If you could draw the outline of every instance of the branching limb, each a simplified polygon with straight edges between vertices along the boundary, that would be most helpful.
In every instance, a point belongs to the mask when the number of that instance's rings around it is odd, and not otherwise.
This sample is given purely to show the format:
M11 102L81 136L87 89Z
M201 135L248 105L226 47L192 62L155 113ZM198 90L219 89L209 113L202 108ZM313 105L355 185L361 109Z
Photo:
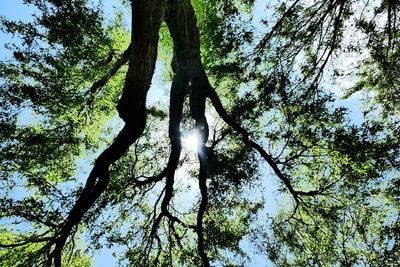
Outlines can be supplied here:
M205 249L203 220L205 212L207 208L208 203L207 180L208 158L206 154L201 152L205 149L204 144L199 150L200 170L198 178L199 178L199 185L201 196L201 200L199 208L197 215L197 219L196 230L198 238L198 250L204 266L208 267L210 265L207 254L206 255Z
M169 170L167 165L167 167L162 170L158 175L149 177L143 177L147 179L143 180L139 180L137 179L142 177L133 177L132 182L135 186L142 186L154 183L156 183L162 180L167 174Z
M77 201L65 221L61 229L56 233L55 238L56 239L54 248L49 255L49 261L54 263L56 267L61 266L61 258L63 249L67 240L71 235L72 230L77 227L86 212L92 207L95 202L106 189L110 178L109 167L122 157L132 144L140 137L144 130L146 122L146 109L145 105L146 97L154 71L158 44L158 37L160 26L164 16L165 3L161 4L156 0L143 2L135 0L132 4L132 40L135 40L130 48L131 52L127 52L132 60L130 60L122 95L117 107L120 117L124 120L125 125L114 141L112 145L108 148L98 157L90 174L86 184ZM93 89L101 85L101 81L95 86L94 84Z
M109 182L109 166L119 159L140 135L141 134L140 129L136 130L129 125L126 124L114 141L112 145L101 154L96 161L84 188L75 204L57 235L57 239L55 248L51 255L56 260L55 265L61 266L61 253L66 241L74 227L79 223L86 212L92 207L94 203L106 189Z
M191 106L191 113L196 123L196 130L199 136L199 144L197 150L200 164L200 168L198 177L199 181L199 187L201 195L201 200L197 216L196 230L198 238L198 250L204 266L208 267L210 264L205 249L203 221L204 216L208 203L207 180L208 162L210 153L209 149L206 145L209 135L209 129L205 114L206 90L205 81L208 81L204 75L203 78L191 78L192 86L192 90L190 98ZM203 66L199 66L200 70ZM204 74L201 71L199 73Z
M167 177L166 182L165 194L161 206L161 212L155 221L151 232L154 235L163 217L166 216L172 220L180 222L180 220L172 215L168 210L169 204L173 196L173 190L175 171L178 165L181 149L181 142L180 125L182 116L184 99L186 91L189 81L187 77L180 66L172 66L176 70L171 87L169 114L169 137L171 145L171 151L167 167L161 174ZM159 178L155 178L154 180Z
M96 93L97 90L105 85L112 76L115 75L118 70L124 65L128 62L132 52L132 44L130 44L126 50L120 55L120 57L114 64L108 72L97 81L93 84L89 91L92 94Z
M51 240L51 237L46 237L44 238L30 239L17 243L4 244L0 244L0 248L14 248L22 246L33 243L38 243L47 242Z
M207 88L209 84L208 79L201 62L200 53L200 37L197 25L196 17L192 6L190 0L171 0L170 16L168 16L167 24L173 40L176 54L176 59L179 65L183 70L185 74L189 79L191 84L190 107L191 113L196 125L196 130L200 138L199 142L198 153L200 162L199 185L202 198L197 216L197 223L196 230L198 237L198 251L204 266L210 266L209 260L205 251L204 244L203 218L207 205L208 201L206 181L207 175L209 149L205 145L208 139L209 131L207 121L205 117L205 104L207 96ZM180 20L183 16L186 20Z
M250 139L250 133L239 124L232 119L223 107L221 102L217 94L214 89L210 85L209 90L209 96L214 107L219 115L230 127L241 135L242 140L244 144L256 150L267 162L281 181L283 182L286 187L296 200L299 200L299 196L314 196L320 194L322 190L316 190L304 192L295 190L287 176L279 169L278 165L270 155L258 144Z
M114 76L120 68L128 62L132 52L132 44L130 44L128 48L124 51L120 57L114 64L108 72L92 85L88 92L90 94L90 98L88 102L88 106L91 106L94 100L95 95L99 89L106 85L110 78Z
M207 87L208 81L200 61L193 61L197 63L192 66L187 66L187 69L197 70L195 71L191 71L192 77L191 75L192 91L190 97L190 106L191 114L196 124L196 130L199 136L199 144L197 150L200 165L198 178L199 182L199 187L201 196L201 200L197 214L196 233L197 231L198 240L197 245L199 254L205 267L210 266L209 260L205 250L203 218L208 205L207 176L209 156L212 154L209 150L212 148L205 147L209 136L209 127L205 115L205 106L207 94ZM181 61L185 62L182 58Z

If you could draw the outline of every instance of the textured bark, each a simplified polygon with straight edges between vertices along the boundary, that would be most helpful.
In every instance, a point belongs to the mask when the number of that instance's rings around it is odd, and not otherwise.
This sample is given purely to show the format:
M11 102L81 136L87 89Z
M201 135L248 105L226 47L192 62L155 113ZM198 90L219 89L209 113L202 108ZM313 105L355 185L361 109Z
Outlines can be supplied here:
M250 133L246 130L229 116L223 107L219 98L214 89L209 82L201 61L200 48L200 39L195 14L191 4L190 0L171 0L170 12L167 17L167 24L174 42L174 48L176 52L176 58L179 65L184 70L190 81L191 87L190 105L192 116L196 122L196 128L201 137L199 149L200 170L199 177L199 185L202 198L197 216L198 250L204 266L211 266L205 252L203 226L203 217L206 210L208 201L206 180L207 176L207 167L210 153L205 145L208 138L208 125L205 116L205 99L210 96L211 101L220 117L231 127L240 134L245 145L253 148L264 158L298 202L299 196L313 196L322 192L319 190L304 192L295 190L292 186L288 177L282 173L277 164L269 154L258 144L250 139Z
M157 54L160 24L163 20L166 4L166 0L148 0L144 1L133 1L132 6L132 52L129 64L129 68L126 77L121 99L117 105L117 109L121 118L127 123L131 123L140 128L144 128L145 120L145 108L146 96L150 86L152 77L154 72Z

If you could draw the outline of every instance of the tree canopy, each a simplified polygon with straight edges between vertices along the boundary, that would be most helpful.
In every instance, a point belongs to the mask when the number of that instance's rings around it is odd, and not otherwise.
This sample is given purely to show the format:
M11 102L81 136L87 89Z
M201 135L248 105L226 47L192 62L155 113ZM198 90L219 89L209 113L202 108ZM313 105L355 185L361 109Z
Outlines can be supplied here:
M104 247L118 247L120 266L251 266L255 257L264 264L280 266L395 266L400 263L400 66L400 4L395 0L297 0L287 1L235 0L114 0L122 5L112 18L107 18L100 0L24 0L24 4L36 9L30 21L15 21L0 16L0 30L20 38L6 45L13 55L0 61L0 266L91 266L93 252ZM147 96L160 85L152 78L157 64L168 87L168 96ZM349 98L362 103L361 115L356 118L352 107L342 105ZM274 197L279 205L273 208Z

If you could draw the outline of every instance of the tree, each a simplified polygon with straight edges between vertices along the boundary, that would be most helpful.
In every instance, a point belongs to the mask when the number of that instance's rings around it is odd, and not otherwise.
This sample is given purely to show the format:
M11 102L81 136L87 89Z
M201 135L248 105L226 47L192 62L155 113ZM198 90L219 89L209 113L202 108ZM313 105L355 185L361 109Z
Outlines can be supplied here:
M236 266L246 264L247 249L243 248L243 240L250 242L275 264L285 266L369 264L373 266L394 265L399 262L399 110L397 96L399 85L397 60L399 56L398 5L395 1L376 1L366 4L362 1L322 0L313 2L296 0L288 4L275 3L260 25L254 26L251 10L254 1L192 0L125 1L124 6L132 12L131 36L127 42L122 13L107 23L99 7L85 0L25 0L38 9L33 22L16 22L1 18L2 31L21 35L21 45L8 45L13 51L13 60L1 62L1 180L2 184L1 213L5 227L1 227L0 258L4 265L37 266L90 265L90 256L84 249L88 239L95 250L105 243L127 247L120 263L136 266L215 265ZM334 106L338 99L328 87L337 87L348 76L357 81L347 91L347 96L362 91L379 110L365 112L363 121L357 125L350 121L346 108ZM146 102L158 56L172 63L168 73L172 76L168 111L161 103L149 107ZM266 218L262 190L257 192L267 174L266 165L279 182L280 212L276 217ZM198 136L197 159L189 153L182 153L183 130L192 126ZM342 67L344 58L350 51L358 56L358 70L352 74ZM197 192L176 173L183 168L188 170L185 174L198 184ZM78 188L81 162L88 173L84 184ZM24 111L34 112L31 121L24 123L20 118ZM348 43L348 34L359 37L356 44ZM123 123L119 125L116 112Z

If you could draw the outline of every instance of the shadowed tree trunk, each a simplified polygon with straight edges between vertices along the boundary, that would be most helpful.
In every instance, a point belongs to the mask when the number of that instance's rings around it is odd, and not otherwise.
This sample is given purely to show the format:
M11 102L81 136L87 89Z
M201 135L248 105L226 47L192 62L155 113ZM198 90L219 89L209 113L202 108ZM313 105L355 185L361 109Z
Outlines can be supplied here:
M186 0L181 1L171 0L170 14L167 18L167 22L174 44L174 49L178 63L189 79L191 84L190 103L190 108L192 116L196 124L196 130L199 136L198 156L200 164L199 177L198 175L200 192L202 197L197 217L196 231L198 236L198 250L204 266L210 266L205 250L203 227L203 218L208 202L206 178L207 178L208 154L208 150L205 146L208 139L208 126L205 114L205 105L206 99L210 86L205 72L201 62L200 47L200 38L194 11L190 1Z
M112 145L108 148L98 157L88 178L84 188L62 227L56 234L54 241L55 245L54 249L50 255L50 265L52 260L56 266L61 266L61 257L63 248L73 228L77 226L86 212L92 207L94 203L106 189L110 178L109 170L110 166L123 156L128 149L143 133L146 121L146 96L149 89L156 62L160 27L164 14L166 5L166 1L151 0L147 1L133 1L132 6L132 43L129 61L129 68L125 80L125 84L122 95L117 107L120 117L124 120L125 125L114 141Z

